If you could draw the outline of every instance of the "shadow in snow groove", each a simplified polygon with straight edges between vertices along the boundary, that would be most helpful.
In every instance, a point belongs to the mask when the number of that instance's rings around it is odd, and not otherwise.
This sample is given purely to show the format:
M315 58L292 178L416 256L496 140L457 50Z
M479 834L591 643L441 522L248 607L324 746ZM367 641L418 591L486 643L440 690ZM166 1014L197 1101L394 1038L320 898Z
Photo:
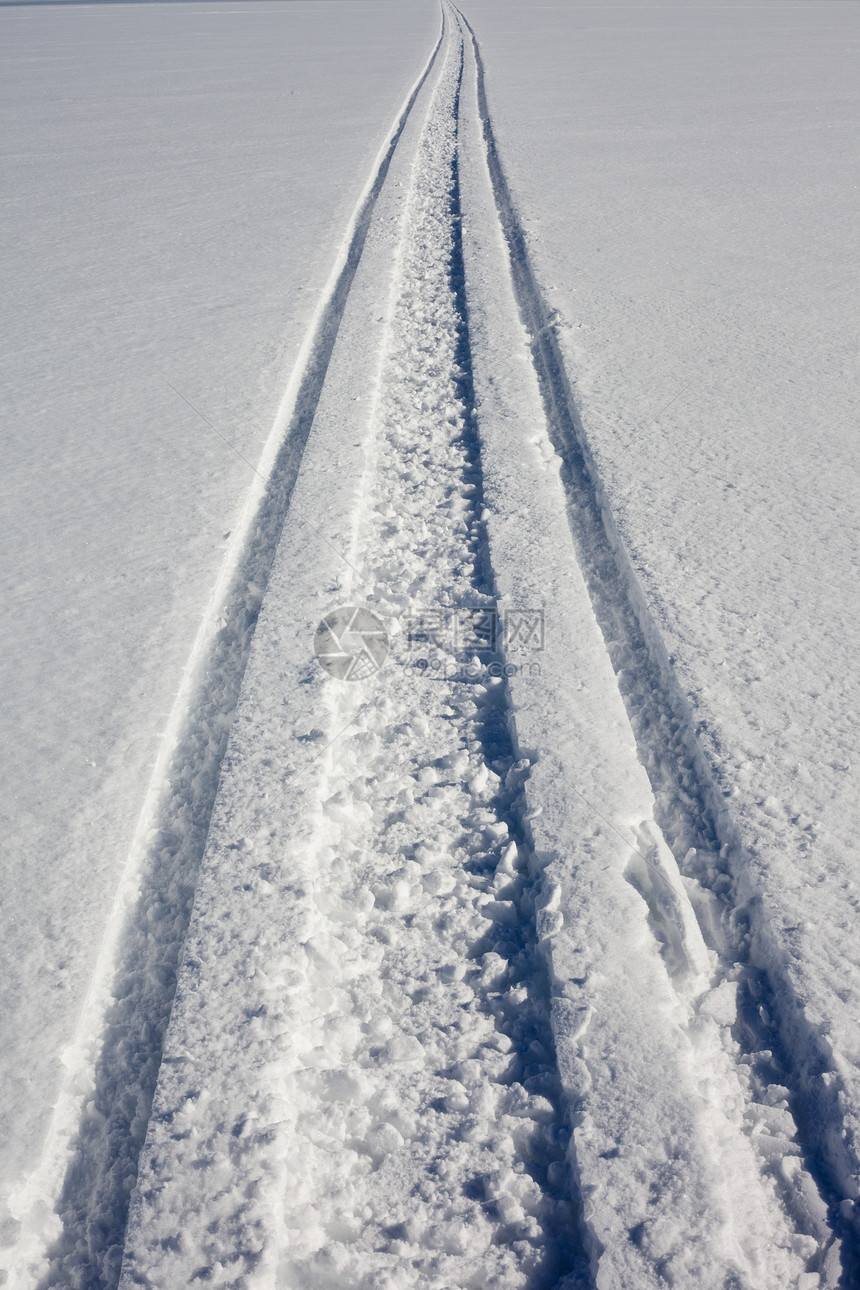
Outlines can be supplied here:
M521 1083L527 1091L545 1097L553 1109L552 1124L536 1127L518 1142L522 1164L545 1198L541 1219L543 1255L527 1282L528 1290L548 1290L562 1283L567 1290L580 1290L590 1283L587 1254L581 1229L582 1203L576 1189L566 1151L572 1129L559 1075L550 1018L550 989L536 931L536 903L540 895L540 876L529 848L523 816L523 783L529 773L527 763L515 761L515 722L504 668L497 684L476 700L476 726L486 764L501 775L502 783L494 807L516 845L517 861L505 863L500 853L477 853L468 864L474 882L484 881L497 897L512 900L518 916L514 923L492 922L482 939L467 949L469 960L486 962L483 955L497 955L498 973L483 998L483 1009L494 1016L496 1028L511 1041L510 1064L500 1083ZM453 113L458 135L452 166L450 211L452 235L450 281L459 323L456 355L458 396L467 409L475 408L462 237L459 134L459 113L463 76L463 47ZM497 592L484 513L484 485L480 441L475 420L467 417L462 438L466 467L463 479L474 488L469 505L472 527L477 536L473 581L474 593L497 611ZM474 653L485 666L504 658L499 641L492 641L487 649L470 647L461 660L465 668ZM485 1207L491 1210L494 1201L487 1197Z
M223 622L203 666L161 794L154 831L139 880L139 894L122 933L94 1076L95 1087L80 1118L77 1139L58 1202L63 1234L48 1252L49 1268L38 1289L109 1290L119 1279L130 1192L135 1182L174 994L180 955L191 914L196 882L205 847L222 762L262 600L352 281L361 257L374 208L411 109L436 60L445 31L444 15L439 38L422 74L404 106L370 188L358 212L345 261L319 319L312 349L297 392L295 405L247 543L223 606Z
M830 1227L842 1244L843 1285L860 1285L860 1236L839 1210L845 1193L838 1181L846 1174L837 1083L828 1088L820 1076L831 1067L788 981L771 979L765 962L756 960L756 940L749 922L749 911L739 905L727 856L737 852L731 821L695 733L694 723L617 532L589 451L555 332L553 313L547 307L529 261L525 238L502 166L488 109L483 64L477 39L468 21L455 9L471 38L476 61L478 101L496 206L508 246L515 295L527 329L551 435L561 460L571 530L596 617L601 628L636 739L638 754L650 778L656 804L655 817L682 870L716 895L730 940L729 953L741 968L736 1038L750 1059L758 1086L781 1084L789 1087L791 1110L800 1132L804 1164L827 1205Z

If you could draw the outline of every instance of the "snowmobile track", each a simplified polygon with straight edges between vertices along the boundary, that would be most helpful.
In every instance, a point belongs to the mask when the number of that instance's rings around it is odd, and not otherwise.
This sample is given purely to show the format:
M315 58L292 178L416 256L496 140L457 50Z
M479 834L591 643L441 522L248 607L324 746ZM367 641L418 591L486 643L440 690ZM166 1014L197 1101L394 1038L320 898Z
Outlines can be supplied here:
M851 1275L851 1235L838 1210L837 1159L802 1094L819 1055L809 1034L794 1061L786 989L756 963L751 911L736 897L738 855L685 705L616 533L577 416L554 325L537 284L493 135L477 38L462 14L445 1L440 39L400 115L364 196L290 393L259 505L217 605L224 624L204 637L156 783L145 849L134 862L125 929L106 959L81 1042L96 1073L88 1089L80 1064L69 1097L80 1105L58 1207L64 1229L48 1251L26 1251L43 1287L176 1286L200 1279L238 1287L577 1290L590 1283L659 1285L669 1263L683 1282L684 1239L658 1232L673 1204L649 1210L647 1182L616 1203L603 1198L625 1171L595 1145L616 1113L609 1090L581 1072L611 1069L627 1037L575 1001L587 984L569 965L590 952L558 873L586 870L586 844L552 855L539 826L543 750L520 747L524 679L508 680L502 564L509 559L491 510L505 486L482 402L492 350L469 326L481 263L463 230L475 213L476 122L480 125L488 181L547 431L558 457L573 548L655 805L635 834L580 794L572 749L553 749L571 792L627 852L623 871L601 860L598 889L619 894L649 937L630 940L631 975L656 983L653 1054L691 1090L683 1113L703 1160L709 1143L741 1161L767 1229L759 1236L720 1191L718 1160L690 1173L713 1210L722 1265L706 1285L780 1285L762 1261L771 1230L793 1286L829 1290ZM304 627L337 603L363 603L391 627L391 655L381 676L333 689L304 657ZM658 1122L642 1158L658 1162L667 1195L685 1179ZM319 525L306 476L339 477L349 480ZM637 1073L624 1054L619 1084ZM698 1203L678 1192L684 1216ZM627 1211L641 1218L618 1235ZM609 1043L608 1066L593 1054ZM307 557L309 530L321 546Z
M311 856L293 904L305 910L290 996L265 1000L266 1025L283 1033L273 1096L281 1110L276 1150L285 1187L277 1207L281 1232L276 1274L282 1286L369 1285L385 1275L428 1286L473 1285L548 1287L585 1270L567 1158L570 1126L553 1056L545 967L535 936L535 893L519 811L523 773L511 746L503 679L486 683L496 641L477 624L495 613L485 528L461 248L457 124L463 72L462 45L452 39L428 111L403 199L373 424L378 425L361 495L364 504L346 567L359 571L366 605L386 618L409 598L417 605L378 686L334 692L331 727L345 733L329 750L313 790L324 817L312 827ZM147 1276L147 1253L134 1232L123 1273L130 1285ZM177 1071L181 1084L155 1104L154 1125L168 1122L187 1078ZM172 1026L187 1034L186 1005L181 991ZM220 1231L207 1240L207 1259L222 1261ZM301 944L314 946L307 966ZM142 1196L152 1186L144 1170Z

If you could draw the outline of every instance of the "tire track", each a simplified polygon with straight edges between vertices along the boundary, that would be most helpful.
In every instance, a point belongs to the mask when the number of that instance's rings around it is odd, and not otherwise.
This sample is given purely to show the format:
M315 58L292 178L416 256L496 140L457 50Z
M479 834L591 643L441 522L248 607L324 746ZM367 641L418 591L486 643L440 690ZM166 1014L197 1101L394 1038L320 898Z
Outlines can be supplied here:
M171 714L73 1053L66 1058L67 1076L49 1130L41 1165L18 1199L23 1232L10 1269L12 1277L37 1278L41 1290L73 1284L78 1290L104 1290L118 1281L129 1200L146 1131L176 986L176 974L191 912L223 760L261 604L342 319L376 205L407 120L433 66L444 37L444 19L438 40L391 130L360 199L281 404L243 513L230 545ZM46 1227L39 1211L45 1205L59 1216Z
M533 883L519 809L525 765L514 758L495 637L484 626L495 605L483 523L482 478L474 420L460 240L457 129L463 46L449 24L442 67L378 216L310 446L313 481L304 470L255 645L201 880L124 1257L122 1286L186 1284L196 1277L234 1285L396 1287L579 1287L584 1263L567 1154L570 1128L553 1052L545 962L537 947ZM366 605L407 629L395 634L384 674L340 686L309 668L302 596L319 586L349 602L355 590L339 566L336 588L324 554L308 553L299 518L327 493L318 473L364 423L366 473L331 501L340 541L354 524L349 560ZM284 764L280 695L305 706L296 745ZM377 392L362 411L368 368L379 365ZM296 674L285 637L296 617ZM327 744L322 758L297 760L313 744ZM393 264L388 308L380 267Z
M554 1057L545 966L537 949L534 888L519 810L525 764L516 762L508 728L505 683L487 671L500 657L486 627L497 615L483 513L480 453L476 433L461 249L457 127L463 70L462 43L453 38L413 171L374 423L379 427L366 489L370 500L350 561L365 572L371 610L407 621L381 685L360 698L344 693L335 723L355 727L334 749L323 794L327 824L313 896L320 915L313 937L315 963L300 1007L317 1018L311 1049L294 1051L295 1072L282 1095L292 1123L284 1143L291 1185L282 1220L290 1238L280 1263L281 1284L302 1289L346 1285L547 1287L575 1282L584 1269L566 1155L570 1130Z
M456 10L470 36L477 66L477 94L490 177L507 248L516 298L527 333L552 441L561 459L570 530L636 740L639 758L648 773L656 804L655 821L675 863L661 866L649 836L635 841L627 878L648 904L649 919L671 975L675 975L678 949L691 936L718 957L718 972L712 983L728 1003L732 1034L724 1039L725 1055L738 1073L747 1103L746 1130L756 1148L764 1175L772 1180L805 1243L801 1242L808 1276L819 1275L824 1286L858 1274L856 1241L840 1207L845 1191L838 1185L845 1172L841 1135L830 1126L842 1122L834 1089L819 1079L828 1062L810 1028L800 1031L802 1011L787 982L774 982L757 951L754 904L739 896L744 864L728 816L693 731L691 719L613 523L571 393L550 310L546 306L531 267L525 239L499 157L488 106L480 50L474 31ZM683 885L694 902L697 927L680 927L674 889Z

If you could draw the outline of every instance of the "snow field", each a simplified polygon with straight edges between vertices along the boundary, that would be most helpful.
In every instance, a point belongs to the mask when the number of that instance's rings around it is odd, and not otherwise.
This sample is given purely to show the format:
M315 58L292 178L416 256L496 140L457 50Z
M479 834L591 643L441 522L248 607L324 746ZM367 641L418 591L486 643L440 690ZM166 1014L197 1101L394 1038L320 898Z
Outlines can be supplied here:
M547 653L541 678L511 677L518 740L549 751L552 762L565 750L564 773L537 762L527 786L533 842L555 893L553 949L555 1032L563 1076L584 1120L575 1130L575 1159L586 1210L606 1284L649 1284L657 1268L673 1267L682 1284L721 1284L724 1276L740 1276L744 1285L820 1284L836 1284L839 1257L814 1180L797 1163L796 1131L771 1051L761 1052L762 1024L748 1028L746 1052L734 1037L736 984L756 975L741 960L738 911L722 900L731 885L713 854L714 833L691 760L690 735L648 659L591 481L564 440L559 407L565 397L543 348L552 325L540 316L520 233L501 193L504 247L482 168L468 153L463 163L467 279L491 544L499 589L519 600L544 592L550 605L582 605L575 620L558 615L556 650ZM515 351L523 336L503 293L507 276L490 266L509 252L554 441L562 456L554 456L545 428L514 454L516 422L545 427L533 373L499 382L503 356ZM607 863L622 872L645 901L653 938L666 963L664 983L651 976L647 951L629 972L636 917L617 888L594 881ZM580 567L559 568L560 465ZM659 1163L661 1123L688 1139L685 1152ZM692 1230L704 1213L699 1251L689 1250L679 1233ZM684 881L656 820L689 872ZM637 738L635 761L631 726L620 711L618 684ZM655 1067L655 1044L663 1042L669 1055ZM570 859L591 850L591 866ZM493 163L492 126L483 121ZM656 1175L665 1193L648 1195ZM608 685L610 655L619 679ZM595 612L604 638L593 635ZM671 1193L674 1173L683 1199ZM592 603L582 594L584 572ZM652 798L643 765L659 798ZM591 636L592 658L582 648Z
M857 1198L860 1193L857 909L856 672L852 657L858 635L856 422L857 269L853 163L857 142L857 11L838 3L660 5L648 2L555 7L536 18L517 4L467 5L484 53L492 121L530 256L574 396L609 529L635 572L633 607L641 617L648 651L680 694L697 747L688 796L708 799L720 846L703 830L702 856L726 846L718 864L734 915L733 953L748 961L739 992L743 1042L751 1051L772 1052L768 1078L787 1086L804 1153L841 1239L847 1284L860 1279ZM671 839L659 763L636 733L658 800L660 825ZM671 841L682 871L695 876L698 864ZM618 681L629 690L630 650Z
M110 1247L117 1274L127 1192L132 1185L220 763L262 588L258 559L278 506L270 504L249 551L241 529L255 510L253 462L266 473L272 461L260 459L294 360L313 331L314 309L384 134L431 51L440 23L431 0L416 0L394 11L382 0L318 4L25 5L2 8L4 368L4 587L9 597L2 651L4 899L0 959L0 1268L34 1282L19 1260L40 1257L59 1233L61 1257L101 1259ZM245 581L226 596L218 572L238 558ZM136 830L148 789L155 784L155 830ZM119 945L118 981L109 979Z
M115 1283L119 1275L128 1196L133 1187L175 985L175 979L228 734L268 574L339 321L376 197L409 108L432 62L432 53L380 151L359 199L306 334L232 534L160 742L159 752L74 1037L62 1052L63 1079L37 1163L13 1189L9 1206L19 1229L0 1258L0 1276L11 1276L13 1284Z
M516 303L481 140L475 65L450 13L438 80L419 97L392 163L349 297L258 629L219 795L127 1240L123 1285L175 1285L202 1273L217 1284L542 1286L582 1276L581 1219L597 1285L746 1285L759 1287L834 1285L834 1246L819 1195L801 1163L785 1089L732 1038L740 965L723 936L718 894L692 878L685 884L656 819L658 811L565 523L565 495ZM307 655L314 625L327 609L364 602L389 624L393 651L381 674L348 686L324 680ZM540 606L547 636L540 660L508 650L509 681L489 675L486 636L473 642L477 665L444 635L467 606L468 619ZM683 818L669 834L674 846L702 841Z
M568 399L563 366L501 173L471 32L447 4L443 43L398 140L328 335L299 474L282 501L287 510L224 763L152 1109L133 1082L119 1090L122 1112L148 1131L123 1250L109 1190L96 1188L75 1230L100 1249L99 1277L129 1286L428 1287L681 1287L820 1290L839 1284L841 1244L796 1118L800 1072L775 1035L770 984L751 960L749 920L688 714L669 685ZM391 653L381 673L345 685L325 675L310 653L320 617L343 604L366 605L387 625ZM54 1252L48 1284L84 1283L93 1274L78 1244ZM129 1189L136 1161L108 1131L99 1168ZM167 931L191 893L170 891L147 913ZM150 1026L139 998L118 992L118 1025ZM156 952L130 971L157 981L166 968ZM510 628L540 618L540 646ZM91 1103L78 1134L104 1133Z

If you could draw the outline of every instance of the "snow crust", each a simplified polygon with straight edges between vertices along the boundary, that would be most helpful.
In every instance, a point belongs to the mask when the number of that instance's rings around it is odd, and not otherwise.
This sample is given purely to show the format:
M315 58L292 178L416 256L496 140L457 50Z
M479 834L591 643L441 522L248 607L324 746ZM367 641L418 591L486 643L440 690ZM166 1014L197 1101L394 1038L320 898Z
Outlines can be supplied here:
M804 779L790 759L821 747L830 702L808 705L819 671L846 662L832 634L857 601L830 601L847 568L842 546L821 536L822 499L846 501L846 473L817 469L800 508L793 463L770 459L786 421L787 368L802 321L829 373L847 306L823 278L798 307L785 286L788 264L809 285L808 205L839 243L845 188L832 178L842 143L814 159L831 184L795 195L788 181L801 111L822 100L814 75L845 21L835 6L732 6L467 7L480 40L447 2L441 46L414 83L436 37L429 12L362 3L338 7L338 33L311 5L247 7L238 26L227 8L10 16L42 74L83 20L106 26L68 73L70 173L92 173L85 130L104 107L76 101L87 65L116 76L126 129L141 130L145 102L158 140L225 190L212 198L226 321L204 320L223 351L194 349L203 300L178 313L172 348L221 406L261 406L284 350L261 361L272 318L247 316L249 282L276 296L273 284L281 162L292 153L305 194L292 220L318 310L288 315L301 352L262 455L251 426L226 438L259 471L239 513L235 480L209 440L196 499L217 519L232 498L234 535L159 746L159 757L138 834L153 863L129 862L106 938L102 929L155 746L153 704L168 703L200 611L186 594L217 563L197 519L175 517L188 467L175 471L142 386L169 339L127 319L104 326L119 289L77 267L95 306L59 355L93 349L78 383L64 381L73 435L62 447L41 427L71 483L34 512L34 566L44 557L46 520L90 487L89 533L107 570L133 551L133 517L159 515L139 554L164 582L139 608L155 625L95 694L97 633L75 645L64 720L77 693L94 699L73 728L82 739L101 710L107 781L87 799L71 774L43 835L81 808L39 897L19 882L6 950L17 956L5 1072L31 1080L11 1144L12 1214L4 1263L13 1286L405 1287L676 1287L830 1290L854 1276L858 1066L846 920L835 911L850 868L836 846L840 789L810 774L804 803L835 823L830 833L780 807ZM262 49L276 32L295 40L298 94L311 100L304 136L283 144L281 120L258 113L287 97ZM262 236L259 265L224 231L240 138L261 140L246 217ZM99 398L140 435L95 444L118 503L106 513L92 459L68 471ZM108 186L98 207L117 221L130 280L145 283L157 222L128 234L131 200ZM798 444L844 454L840 396L830 385ZM334 111L390 41L401 57L349 126ZM332 623L378 624L353 681L312 653L315 636L350 653L367 642ZM637 383L673 372L689 379L648 421L634 415ZM84 1004L41 1160L38 1122L56 1087L56 1056ZM65 994L45 1004L46 938L64 953ZM12 653L23 735L48 738ZM137 138L122 176L167 192L160 158L142 170ZM144 336L125 390L104 358ZM821 620L780 617L788 578L798 607L820 593ZM315 57L343 70L340 99L313 79ZM355 195L321 163L339 126L333 165L355 165ZM39 81L15 102L33 129L45 97ZM220 425L171 381L172 394L218 440ZM401 119L366 176L385 122L414 82ZM166 453L149 471L152 495L137 496L142 461L155 444ZM64 603L39 577L46 633ZM34 389L22 343L18 389L32 419ZM119 719L110 708L133 672L141 690ZM777 728L789 702L805 720L804 740ZM13 645L47 657L34 618ZM241 105L216 144L212 104ZM221 758L250 638L254 640L223 768ZM193 895L194 905L166 1040L161 1043ZM319 245L307 213L324 205L332 221ZM767 653L748 639L755 613L772 634ZM90 573L72 539L59 567ZM104 641L123 641L133 619L120 613ZM319 297L341 215L340 257ZM177 598L177 623L164 620L164 586ZM122 722L131 734L120 769L114 752ZM25 813L22 843L43 846ZM58 205L45 205L41 229L56 227ZM803 550L779 545L793 522ZM89 232L92 258L111 220ZM50 310L68 309L71 277ZM72 897L97 854L92 885ZM732 679L716 681L715 647Z
M486 685L416 667L428 643L394 636L395 667L353 691L308 673L307 652L316 613L334 599L370 593L366 603L396 624L404 609L488 603L475 562L479 470L470 451L457 322L449 285L451 168L457 62L449 57L438 92L448 103L394 166L353 290L258 632L195 916L189 964L181 981L168 1046L169 1073L160 1086L124 1269L127 1285L180 1282L202 1265L217 1279L236 1275L232 1235L247 1187L246 1170L238 1170L228 1210L221 1169L203 1189L193 1163L203 1153L226 1159L225 1108L245 1105L249 1036L236 1011L256 1013L255 1119L273 1120L257 1176L281 1229L260 1217L258 1278L275 1259L279 1285L518 1285L529 1275L556 1282L572 1223L563 1098L550 1058L552 1040L535 951L524 938L516 897L527 903L509 808L519 784L502 715ZM301 735L306 773L284 779L283 752L270 750L273 688L295 748L291 621L298 609L304 632L295 643L315 726ZM236 944L219 930L232 903L230 846L254 875L241 921L242 955L265 956L265 1002L255 1005L258 971L237 973ZM324 582L307 582L308 523L318 524L325 496L325 538L311 565ZM353 542L337 524L344 495L359 507ZM273 903L289 915L288 936L270 934ZM258 791L273 773L280 790L262 810ZM397 287L387 309L383 290L392 251ZM162 1248L178 1219L185 1235L175 1253ZM184 1106L190 1133L177 1144L174 1124ZM205 1070L207 1102L188 1092ZM347 483L321 493L335 469ZM325 758L314 764L315 747L332 741ZM344 455L369 459L344 472ZM446 660L456 676L464 661L449 653ZM357 587L351 566L366 570Z
M856 412L857 259L851 160L856 153L857 11L839 4L649 4L523 8L475 2L464 7L479 36L487 70L487 94L501 156L584 427L589 453L620 544L631 564L649 638L683 692L713 781L721 838L732 841L740 911L750 917L753 957L769 971L780 1006L783 1055L796 1063L803 1130L850 1219L858 1192L858 1032L856 713L855 643L858 638Z
M450 17L438 82L419 98L384 187L346 309L264 604L219 793L126 1243L122 1286L181 1284L198 1275L222 1284L404 1286L581 1284L588 1255L596 1285L795 1286L836 1285L838 1257L824 1203L804 1165L785 1090L744 1053L734 1035L740 963L707 918L708 893L683 880L655 817L655 802L570 535L554 527L565 514L565 490L510 282L508 257L485 164L474 67ZM364 603L389 626L392 654L381 673L344 685L323 674L307 655L315 623L338 604ZM452 610L518 610L539 605L546 618L540 661L512 645L501 677L488 668L487 640L454 649L438 626Z
M5 198L3 216L4 621L2 658L4 890L0 979L3 1051L0 1067L0 1190L4 1203L36 1161L63 1071L61 1055L73 1039L171 706L289 376L348 221L381 143L436 36L439 15L432 4L389 5L362 0L350 4L135 5L3 8L2 31ZM2 1242L14 1239L16 1228L3 1207Z

